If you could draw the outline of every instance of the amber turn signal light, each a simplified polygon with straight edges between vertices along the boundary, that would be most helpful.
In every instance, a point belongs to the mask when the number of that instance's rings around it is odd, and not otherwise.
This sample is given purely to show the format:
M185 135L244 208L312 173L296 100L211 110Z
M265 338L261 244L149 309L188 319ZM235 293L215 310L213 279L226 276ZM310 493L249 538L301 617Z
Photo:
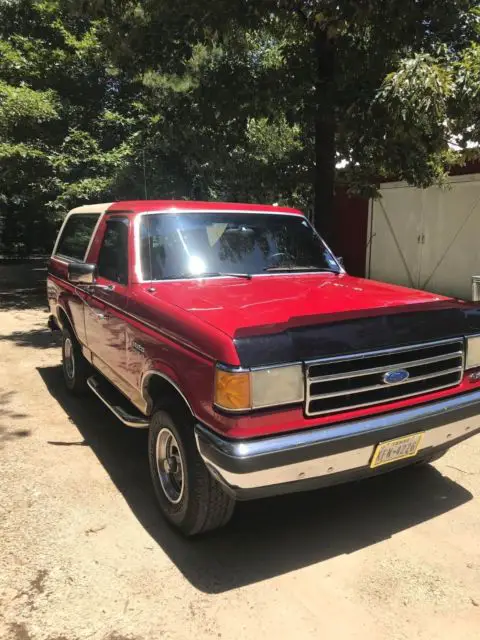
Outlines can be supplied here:
M224 370L217 367L215 375L215 405L223 409L233 411L249 410L251 405L250 390L250 372L239 372Z

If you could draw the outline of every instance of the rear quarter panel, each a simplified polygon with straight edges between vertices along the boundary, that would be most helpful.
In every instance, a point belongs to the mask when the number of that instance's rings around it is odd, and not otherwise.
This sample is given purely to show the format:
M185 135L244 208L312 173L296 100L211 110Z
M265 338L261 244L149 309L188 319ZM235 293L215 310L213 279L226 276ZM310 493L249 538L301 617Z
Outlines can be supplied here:
M60 310L63 310L69 319L78 338L82 344L86 344L86 338L84 316L84 305L85 293L75 286L68 282L67 274L68 266L67 262L56 257L52 257L49 262L48 268L47 285L47 293L50 310L60 324Z
M86 334L84 316L84 302L87 294L81 289L68 282L68 260L56 255L57 248L63 232L71 216L86 213L98 215L98 221L93 230L87 254L91 254L91 246L99 237L99 227L105 210L109 204L97 205L90 207L82 207L72 211L67 214L60 229L48 264L47 285L47 294L50 311L59 324L60 309L64 311L70 321L79 341L86 346Z

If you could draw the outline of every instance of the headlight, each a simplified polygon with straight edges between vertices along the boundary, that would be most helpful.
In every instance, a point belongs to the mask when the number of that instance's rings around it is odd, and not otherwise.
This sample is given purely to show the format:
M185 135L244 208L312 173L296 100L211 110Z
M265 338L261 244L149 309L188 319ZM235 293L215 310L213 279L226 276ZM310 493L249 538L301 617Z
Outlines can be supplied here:
M304 397L304 385L302 365L288 365L252 371L252 408L256 408L301 402Z
M466 369L472 369L470 368L480 367L480 336L476 336L472 337L467 337L466 365Z
M302 365L290 365L278 366L250 371L239 371L224 369L221 365L217 367L215 378L215 406L231 411L246 411L259 408L281 405L299 403L304 399L304 383Z

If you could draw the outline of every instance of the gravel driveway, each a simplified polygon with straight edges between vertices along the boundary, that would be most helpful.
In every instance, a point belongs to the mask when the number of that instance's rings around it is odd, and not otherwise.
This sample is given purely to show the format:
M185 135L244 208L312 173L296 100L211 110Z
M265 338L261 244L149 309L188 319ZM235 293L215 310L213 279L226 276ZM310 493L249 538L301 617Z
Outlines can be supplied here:
M460 445L433 466L410 469L353 485L240 505L230 526L202 539L186 541L170 529L157 512L148 476L145 432L123 428L93 395L81 400L70 397L63 388L58 341L45 328L47 317L41 288L45 272L0 267L0 563L0 637L15 640L144 640L221 638L374 639L480 639L480 436Z

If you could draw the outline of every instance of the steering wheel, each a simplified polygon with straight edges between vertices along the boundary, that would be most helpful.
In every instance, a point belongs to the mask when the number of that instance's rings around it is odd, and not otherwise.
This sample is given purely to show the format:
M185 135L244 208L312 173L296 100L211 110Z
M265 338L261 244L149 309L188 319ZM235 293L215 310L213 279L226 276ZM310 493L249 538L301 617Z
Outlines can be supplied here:
M290 259L294 261L295 257L291 254L287 252L279 252L269 255L267 259L269 263L273 262L274 260L278 260L278 262L280 262L279 258L283 258Z

